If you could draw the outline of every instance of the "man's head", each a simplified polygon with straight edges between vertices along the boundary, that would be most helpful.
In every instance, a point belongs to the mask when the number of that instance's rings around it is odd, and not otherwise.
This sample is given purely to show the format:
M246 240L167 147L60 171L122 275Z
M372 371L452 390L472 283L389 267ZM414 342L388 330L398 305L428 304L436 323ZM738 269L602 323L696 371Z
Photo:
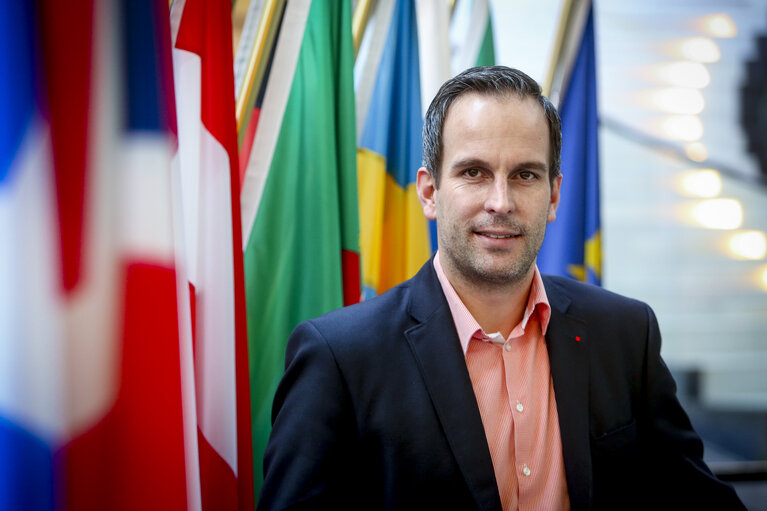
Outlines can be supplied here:
M443 152L443 130L448 111L455 100L467 93L474 93L502 98L515 96L520 98L531 97L540 105L548 123L550 156L549 161L549 177L551 181L560 174L561 130L561 122L555 106L544 96L537 82L521 71L503 66L487 66L470 68L444 83L431 103L426 114L422 133L423 145L423 165L433 176L437 187L439 187Z
M553 106L541 96L537 84L522 73L506 68L479 68L463 73L443 86L427 114L427 125L432 124L435 134L424 128L424 138L437 134L437 142L424 140L425 161L433 160L433 169L419 168L416 186L419 199L427 218L437 220L440 260L451 283L486 291L490 289L512 289L531 283L536 257L543 241L546 225L555 219L560 196L561 176L559 172L559 119ZM427 149L430 145L439 148L438 155Z

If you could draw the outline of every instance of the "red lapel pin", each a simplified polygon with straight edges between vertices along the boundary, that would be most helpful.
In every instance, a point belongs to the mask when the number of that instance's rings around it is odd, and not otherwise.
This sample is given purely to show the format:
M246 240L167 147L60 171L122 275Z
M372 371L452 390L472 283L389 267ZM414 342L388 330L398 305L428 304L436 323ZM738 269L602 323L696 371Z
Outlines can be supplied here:
M579 336L575 336L575 340L576 342L580 342L581 341L581 337Z

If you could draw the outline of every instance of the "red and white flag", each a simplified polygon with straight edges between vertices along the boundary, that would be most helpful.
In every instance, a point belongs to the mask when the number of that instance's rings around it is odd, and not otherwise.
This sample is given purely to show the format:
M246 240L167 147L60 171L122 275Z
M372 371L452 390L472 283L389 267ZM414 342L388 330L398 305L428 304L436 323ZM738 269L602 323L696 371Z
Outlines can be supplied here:
M197 423L202 509L249 510L254 508L248 360L239 194L239 177L235 109L231 13L231 2L227 0L176 0L171 8L171 23L176 100L179 124L180 214L183 224L185 268L189 283L194 353Z

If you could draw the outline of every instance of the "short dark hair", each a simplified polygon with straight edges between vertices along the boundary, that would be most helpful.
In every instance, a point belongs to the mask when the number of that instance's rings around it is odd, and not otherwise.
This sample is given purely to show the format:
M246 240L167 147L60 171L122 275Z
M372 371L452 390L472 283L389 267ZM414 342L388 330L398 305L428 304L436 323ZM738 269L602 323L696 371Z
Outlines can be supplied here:
M519 70L503 66L486 66L469 68L443 84L432 101L426 113L422 132L423 154L423 165L434 177L435 185L439 187L440 170L443 152L443 130L444 122L451 104L463 94L474 92L483 95L491 95L501 98L513 94L521 98L532 97L541 105L549 126L550 151L549 166L549 176L551 181L560 174L561 152L561 121L555 106L542 93L540 85L526 74Z

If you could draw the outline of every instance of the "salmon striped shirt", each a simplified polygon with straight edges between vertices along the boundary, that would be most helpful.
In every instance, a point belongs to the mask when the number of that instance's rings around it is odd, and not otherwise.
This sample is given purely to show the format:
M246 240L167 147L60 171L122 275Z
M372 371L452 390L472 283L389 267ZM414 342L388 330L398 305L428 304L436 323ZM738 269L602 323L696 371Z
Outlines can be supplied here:
M463 303L444 273L437 254L434 259L434 266L444 293L447 299L461 344L487 438L503 510L570 510L564 467L558 416L545 339L545 334L551 313L541 276L537 266L523 318L505 340L500 333L486 333Z

